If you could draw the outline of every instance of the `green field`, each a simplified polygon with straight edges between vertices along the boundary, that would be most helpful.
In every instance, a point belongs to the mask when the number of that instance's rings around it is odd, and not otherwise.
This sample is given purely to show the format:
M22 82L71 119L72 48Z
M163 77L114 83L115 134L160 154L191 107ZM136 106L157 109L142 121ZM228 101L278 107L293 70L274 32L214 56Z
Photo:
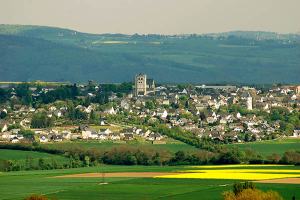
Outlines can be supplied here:
M166 144L152 144L149 142L133 142L135 141L127 142L123 142L119 143L94 141L86 141L70 142L56 143L42 144L49 147L54 148L74 148L79 147L87 149L96 148L96 149L107 150L116 147L123 146L136 147L140 147L161 150L165 150L171 152L176 152L180 150L193 152L194 151L198 151L198 149L192 146L175 140L169 139ZM264 141L248 143L235 144L225 145L231 147L237 147L243 150L251 149L265 156L272 155L270 154L276 153L282 155L285 151L300 150L300 139L282 139L284 140L268 141Z
M69 162L69 159L66 157L58 155L51 154L40 152L30 151L14 150L0 149L0 160L10 160L25 164L27 159L30 159L34 162L32 163L37 163L40 158L41 158L47 163L51 163L54 161L59 164L61 164L61 165Z
M64 159L64 157L57 155L50 154L46 153L31 151L14 150L4 149L0 149L0 159L7 160L23 160L27 158L28 157L30 157L34 159L44 158L45 159L56 159L61 160L59 159Z
M129 172L148 171L152 172L163 171L175 171L189 169L188 167L157 167L135 166L100 166L100 167L60 170L38 171L15 172L3 173L0 174L0 199L6 200L21 199L31 194L41 194L58 199L87 199L91 200L96 199L170 199L203 199L208 200L221 199L221 193L226 190L230 190L235 180L178 179L144 178L105 178L104 181L108 183L107 185L99 185L103 180L102 178L51 178L49 177L68 174L105 171L106 172ZM264 190L276 190L286 199L291 199L292 195L296 195L296 197L300 197L300 185L284 184L257 184L258 188ZM300 169L292 166L280 167L286 169ZM280 169L277 166L273 167L270 166L271 169Z
M123 143L125 142L120 143L93 141L68 142L60 143L56 143L42 144L44 145L53 148L59 148L57 149L64 148L73 148L80 147L85 149L89 149L94 148L102 150L107 150L116 147L124 146L135 147L149 148L152 149L163 150L171 152L176 152L180 150L187 151L197 151L197 148L181 142L173 140L170 139L166 144L153 144L149 142L137 142L131 141L133 142Z
M282 155L282 154L287 151L298 150L299 152L300 148L300 139L280 139L282 140L268 141L262 141L249 143L237 144L233 144L228 146L235 146L241 149L251 149L260 153L265 156L266 156L270 155L274 153Z

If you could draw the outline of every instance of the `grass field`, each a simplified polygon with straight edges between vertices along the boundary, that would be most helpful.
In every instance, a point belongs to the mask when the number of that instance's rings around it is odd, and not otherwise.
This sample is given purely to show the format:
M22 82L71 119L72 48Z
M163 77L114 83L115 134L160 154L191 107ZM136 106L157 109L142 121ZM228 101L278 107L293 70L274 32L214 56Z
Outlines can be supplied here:
M122 146L137 147L149 148L153 149L164 150L172 152L176 152L180 150L191 151L198 151L195 147L188 145L184 143L172 140L168 140L166 144L153 144L150 142L134 142L134 141L126 143L124 142L119 143L95 141L88 141L70 142L56 143L42 144L49 147L56 148L74 148L79 147L87 149L95 148L99 149L106 150L116 147Z
M0 199L6 200L21 199L33 193L42 194L59 199L87 199L91 200L96 199L172 199L183 199L187 200L192 199L203 199L208 200L221 199L221 193L226 190L230 190L232 186L237 180L201 179L184 179L144 178L56 178L52 178L55 176L80 173L98 172L171 172L192 169L196 169L193 167L163 167L157 166L153 167L139 166L99 166L101 167L83 168L60 170L38 171L10 172L0 174ZM296 195L296 199L300 197L300 185L293 184L268 184L256 183L258 188L264 190L273 190L277 191L286 199L291 199L292 195ZM254 167L241 166L237 167L231 166L225 169L256 169L291 170L300 169L300 167L288 166L272 166L264 167L260 166ZM98 184L104 181L109 184L104 185Z
M251 149L260 153L265 156L272 155L270 154L276 153L282 155L284 152L292 150L296 150L300 151L300 139L280 139L282 140L268 141L262 141L249 143L237 144L233 144L228 146L235 146L241 149Z
M79 147L88 149L95 148L105 150L120 146L125 146L149 148L153 149L164 150L172 152L176 152L180 150L193 152L199 150L194 147L178 141L170 139L167 139L167 144L151 144L151 142L143 141L144 142L131 141L127 143L123 141L118 143L119 142L112 142L90 141L66 142L60 143L56 143L42 144L54 148L74 148ZM265 156L272 155L270 154L276 153L282 155L284 152L292 150L300 150L300 139L282 139L284 140L254 142L250 143L235 144L225 145L231 147L237 147L243 150L251 149Z
M45 158L45 159L49 158L58 159L64 159L64 157L57 155L50 154L46 153L31 151L14 150L0 149L0 159L9 160L22 160L28 158L26 157L30 157L34 159Z
M67 158L63 156L50 154L46 153L31 151L14 150L0 149L0 160L13 160L21 162L25 162L26 159L30 158L35 162L39 161L38 160L38 159L43 158L46 162L50 162L53 160L54 160L58 163L67 163L69 162L68 158Z

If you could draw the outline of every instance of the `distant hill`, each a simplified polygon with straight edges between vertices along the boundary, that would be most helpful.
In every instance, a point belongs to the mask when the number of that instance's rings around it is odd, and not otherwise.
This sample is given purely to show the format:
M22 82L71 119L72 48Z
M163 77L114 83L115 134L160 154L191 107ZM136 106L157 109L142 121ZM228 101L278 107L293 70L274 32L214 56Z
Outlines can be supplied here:
M37 26L7 25L0 25L0 81L28 81L37 80L83 82L90 80L95 80L101 82L116 82L131 81L136 73L143 72L160 82L225 83L300 83L300 44L299 35L293 33L288 35L264 32L235 32L200 35L177 35L173 36L153 35L93 34L82 33L72 30L49 27Z

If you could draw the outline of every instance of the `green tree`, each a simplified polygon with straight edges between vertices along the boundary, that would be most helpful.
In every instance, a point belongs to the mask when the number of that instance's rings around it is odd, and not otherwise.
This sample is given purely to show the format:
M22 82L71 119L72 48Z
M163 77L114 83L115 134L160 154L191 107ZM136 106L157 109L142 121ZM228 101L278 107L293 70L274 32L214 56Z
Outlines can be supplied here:
M24 129L20 129L22 130L18 133L24 136L23 137L31 141L34 141L36 139L34 137L35 133L33 131Z
M3 119L7 117L7 113L3 111L0 111L0 119Z
M42 113L37 113L33 115L31 123L31 127L34 128L47 128L53 126L54 122L52 118L48 117L46 113L44 112L40 112Z

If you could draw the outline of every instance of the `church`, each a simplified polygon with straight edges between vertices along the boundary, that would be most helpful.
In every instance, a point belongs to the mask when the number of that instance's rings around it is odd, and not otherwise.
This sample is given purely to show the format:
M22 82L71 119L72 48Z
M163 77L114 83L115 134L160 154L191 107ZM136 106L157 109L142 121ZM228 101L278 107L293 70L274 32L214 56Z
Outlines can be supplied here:
M135 76L135 96L145 96L149 94L154 94L155 92L155 84L153 79L148 79L146 74L139 74Z

